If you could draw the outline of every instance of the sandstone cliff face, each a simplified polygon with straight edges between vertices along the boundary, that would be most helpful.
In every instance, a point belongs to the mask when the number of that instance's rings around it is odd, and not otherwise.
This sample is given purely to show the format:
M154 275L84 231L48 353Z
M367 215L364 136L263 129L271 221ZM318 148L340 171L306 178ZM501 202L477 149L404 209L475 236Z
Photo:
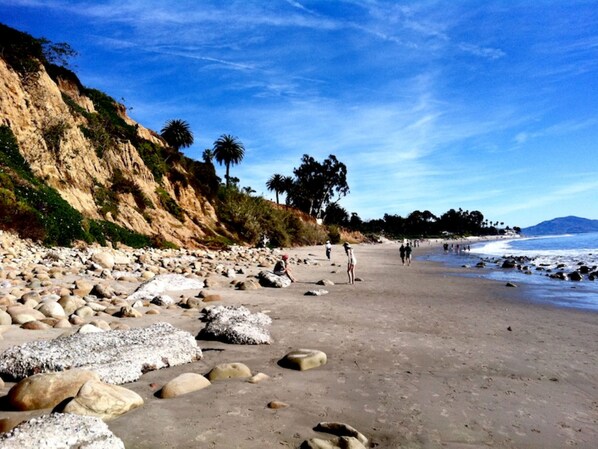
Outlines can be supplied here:
M159 185L131 142L120 142L113 148L109 148L99 158L93 144L83 133L81 126L87 125L85 116L73 113L63 99L62 93L67 94L79 107L88 112L95 112L92 100L82 94L75 83L59 78L56 84L43 69L38 77L24 80L0 58L0 123L11 128L20 145L20 149L35 175L57 190L65 200L87 217L97 219L106 219L142 234L159 236L178 245L195 246L198 238L213 234L217 224L215 210L208 200L189 186L174 186L165 176ZM110 190L112 179L117 171L135 182L152 204L142 212L131 194L118 194L118 212L115 217L110 214L102 215L94 193L99 186ZM178 204L185 213L184 222L179 221L162 206L155 190L159 187L164 189ZM126 109L122 106L118 112L127 123L136 126L137 132L144 139L163 145L161 139L153 132L136 123L126 115ZM59 130L59 134L48 137L49 130ZM178 171L185 172L184 168L177 166Z

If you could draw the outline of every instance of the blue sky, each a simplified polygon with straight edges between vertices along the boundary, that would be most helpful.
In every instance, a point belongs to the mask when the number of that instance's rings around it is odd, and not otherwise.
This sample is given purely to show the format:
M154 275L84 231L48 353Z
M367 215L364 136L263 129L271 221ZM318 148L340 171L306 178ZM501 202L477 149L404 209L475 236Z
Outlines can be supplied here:
M304 153L321 160L332 153L347 165L351 193L339 204L365 219L380 218L386 213L404 216L417 209L440 214L453 207L481 211L488 219L522 227L567 214L598 219L598 1L564 0L487 1L293 0L179 0L172 2L145 0L112 1L0 0L0 21L32 35L71 44L80 54L72 63L84 85L100 89L130 107L130 115L145 126L159 131L168 119L179 118L190 122L196 143L184 152L196 160L224 132L238 137L246 147L245 160L230 173L267 198L274 198L264 185L273 173L290 175Z

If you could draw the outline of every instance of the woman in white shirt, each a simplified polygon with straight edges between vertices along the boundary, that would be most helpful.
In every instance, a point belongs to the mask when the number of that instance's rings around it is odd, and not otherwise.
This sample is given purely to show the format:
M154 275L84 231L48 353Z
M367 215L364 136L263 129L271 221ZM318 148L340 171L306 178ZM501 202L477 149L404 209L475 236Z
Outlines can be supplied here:
M345 249L348 259L347 271L349 280L349 284L354 284L355 282L355 272L356 258L354 254L353 250L350 244L346 243L345 245Z

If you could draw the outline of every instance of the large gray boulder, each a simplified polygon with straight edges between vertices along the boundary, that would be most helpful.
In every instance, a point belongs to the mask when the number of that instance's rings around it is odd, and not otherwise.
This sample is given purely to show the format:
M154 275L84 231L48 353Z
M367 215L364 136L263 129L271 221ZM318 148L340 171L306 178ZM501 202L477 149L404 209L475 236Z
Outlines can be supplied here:
M19 380L36 373L55 372L78 367L97 372L104 383L121 384L137 380L144 372L189 363L202 358L202 353L193 336L189 333L176 328L167 323L156 323L149 327L126 330L113 330L99 333L75 334L54 339L29 342L8 349L0 355L0 374Z
M252 313L246 308L242 306L216 306L203 310L207 323L204 329L200 332L199 337L206 339L212 339L233 344L271 344L271 339L269 330L272 320L268 315L260 312Z
M0 434L0 448L7 449L39 448L50 449L125 449L124 443L110 431L107 425L100 419L96 417L68 414L55 413L28 420L6 434Z
M285 288L291 286L291 279L286 276L279 276L270 271L264 270L258 274L258 278L261 285L265 287L281 288Z

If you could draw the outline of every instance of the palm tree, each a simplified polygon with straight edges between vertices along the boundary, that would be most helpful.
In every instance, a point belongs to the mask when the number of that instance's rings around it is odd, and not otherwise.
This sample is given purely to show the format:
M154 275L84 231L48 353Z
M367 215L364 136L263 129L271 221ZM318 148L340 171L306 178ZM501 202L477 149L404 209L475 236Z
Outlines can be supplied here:
M178 151L182 148L190 147L194 142L194 138L189 125L186 121L178 119L174 119L166 122L166 123L161 131L161 137L173 148Z
M214 162L212 162L214 158L214 154L212 150L208 148L203 151L202 157L204 162L212 164Z
M266 182L266 186L269 191L274 191L276 195L276 201L279 205L279 194L285 192L287 187L285 177L279 174L275 174Z
M229 179L230 165L235 165L240 163L244 156L245 149L243 145L237 138L227 134L222 134L215 142L213 148L214 157L219 164L224 164L226 167L226 186L229 187L230 177Z

